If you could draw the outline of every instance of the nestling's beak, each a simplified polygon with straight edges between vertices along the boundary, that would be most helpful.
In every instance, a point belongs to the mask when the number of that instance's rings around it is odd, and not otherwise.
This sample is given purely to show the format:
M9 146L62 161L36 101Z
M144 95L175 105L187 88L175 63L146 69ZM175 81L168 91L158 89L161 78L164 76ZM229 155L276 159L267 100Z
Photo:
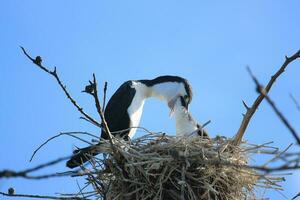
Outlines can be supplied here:
M178 97L179 96L175 96L175 97L171 99L168 103L168 106L170 109L169 117L170 116L171 118L174 112L174 109L176 101Z
M187 112L188 110L188 104L186 96L185 97L181 96L179 96L181 105L182 106L184 107Z
M181 102L183 107L188 111L188 106L189 106L187 102L181 97Z

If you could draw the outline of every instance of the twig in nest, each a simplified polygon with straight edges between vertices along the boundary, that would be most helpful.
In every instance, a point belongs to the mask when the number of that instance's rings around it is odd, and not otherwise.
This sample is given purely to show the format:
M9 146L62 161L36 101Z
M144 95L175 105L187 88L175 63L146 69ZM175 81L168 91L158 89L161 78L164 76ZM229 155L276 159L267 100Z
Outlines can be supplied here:
M248 67L247 69L249 73L256 85L258 93L259 92L265 98L282 122L289 130L290 131L297 142L299 145L300 143L300 139L297 133L293 127L292 127L288 121L275 105L275 104L272 100L267 94L266 89L260 84L258 80L253 74L251 71L252 70Z
M61 88L64 92L67 97L71 102L77 109L78 111L94 124L100 127L100 123L98 122L89 115L88 114L84 112L83 108L78 105L76 101L72 98L69 92L67 91L66 86L64 86L57 73L56 66L53 71L50 70L42 65L42 58L39 56L38 56L34 59L30 56L22 46L20 46L23 52L26 56L28 58L41 69L54 77Z
M256 98L256 99L251 107L248 108L245 115L244 116L240 126L234 138L233 143L235 145L240 145L244 134L251 119L253 115L262 101L265 97L265 95L261 94ZM285 61L277 72L273 75L265 88L265 93L267 94L270 90L276 80L284 71L289 64L300 57L300 50L290 57L285 56Z
M269 153L268 149L275 149L265 145L250 145L244 144L240 146L232 146L231 140L219 137L209 140L205 140L197 138L178 138L165 135L157 134L152 133L133 140L130 144L121 140L115 139L115 146L118 150L118 152L123 153L123 162L115 166L113 150L109 147L108 151L112 155L107 159L92 158L98 163L81 175L89 178L88 183L94 185L94 192L100 196L109 199L118 199L122 198L129 199L185 199L189 200L200 199L241 199L246 194L251 195L255 188L268 188L276 190L282 190L279 183L283 181L283 177L273 176L270 172L287 170L295 167L300 168L293 159L292 161L276 167L271 167L262 165L254 166L248 166L248 155L259 152L263 153L267 152L279 160L285 156L286 152L273 151ZM125 169L127 173L126 178L120 169ZM167 141L159 140L162 136L167 138ZM105 142L109 145L109 140Z
M264 164L263 167L265 167L279 158L289 150L292 145L291 143L288 147L281 152L279 153L271 159Z

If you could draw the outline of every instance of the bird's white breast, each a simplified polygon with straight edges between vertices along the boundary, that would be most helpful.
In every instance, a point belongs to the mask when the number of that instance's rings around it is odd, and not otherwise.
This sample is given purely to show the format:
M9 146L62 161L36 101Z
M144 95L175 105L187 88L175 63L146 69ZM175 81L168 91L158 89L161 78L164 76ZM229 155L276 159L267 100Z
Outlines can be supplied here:
M132 101L132 102L127 111L129 115L130 119L130 127L138 127L139 125L143 110L144 103L145 103L147 88L142 84L138 82L134 82L133 80L133 84L132 87L136 89L136 93ZM131 139L134 135L136 131L136 128L131 128L129 132L129 136Z

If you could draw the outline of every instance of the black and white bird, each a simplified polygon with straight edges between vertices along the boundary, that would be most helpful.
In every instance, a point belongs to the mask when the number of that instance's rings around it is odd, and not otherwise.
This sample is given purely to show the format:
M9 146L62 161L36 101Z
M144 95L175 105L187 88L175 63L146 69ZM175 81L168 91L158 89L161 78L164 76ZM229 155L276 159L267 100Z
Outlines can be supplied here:
M176 136L183 137L197 136L201 136L205 138L209 138L209 136L207 132L202 128L202 126L195 121L189 111L187 110L186 101L183 96L178 96L178 98L175 98L174 109L173 114L175 118L176 128Z
M173 113L176 100L181 95L185 102L184 103L186 110L192 99L192 91L191 86L186 79L178 76L167 76L161 76L151 80L132 80L124 82L111 97L105 109L104 114L109 129L113 135L121 137L127 140L133 137L139 125L143 110L143 107L146 99L150 97L154 97L167 103L167 104ZM91 146L74 151L74 154L67 163L68 168L74 168L88 161L90 156L94 156L101 152L91 151ZM109 135L102 129L101 138L107 140Z

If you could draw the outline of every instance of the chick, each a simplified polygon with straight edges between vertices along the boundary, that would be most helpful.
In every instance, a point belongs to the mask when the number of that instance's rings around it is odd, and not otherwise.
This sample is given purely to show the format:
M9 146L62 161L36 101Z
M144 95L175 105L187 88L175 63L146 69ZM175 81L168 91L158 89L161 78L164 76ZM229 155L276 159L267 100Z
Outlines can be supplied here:
M207 132L203 129L201 125L196 122L186 108L186 102L182 96L180 96L175 100L173 114L171 115L175 116L176 126L176 136L182 137L197 136L195 135L201 136L205 138L209 138L209 136Z

